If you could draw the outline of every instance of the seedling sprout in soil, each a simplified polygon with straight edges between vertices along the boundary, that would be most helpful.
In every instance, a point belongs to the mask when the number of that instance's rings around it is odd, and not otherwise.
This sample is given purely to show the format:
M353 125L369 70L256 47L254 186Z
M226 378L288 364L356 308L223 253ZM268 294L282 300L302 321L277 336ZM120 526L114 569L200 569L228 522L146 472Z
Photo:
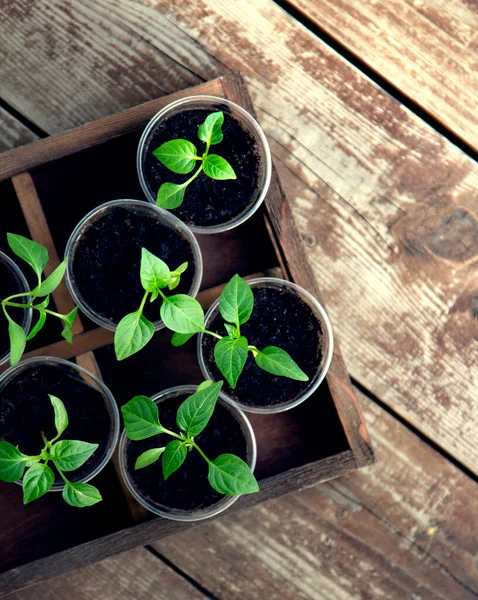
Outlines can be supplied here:
M47 464L51 461L65 484L62 495L65 502L75 507L84 507L93 505L102 500L101 496L97 488L89 484L83 483L72 483L65 477L64 473L76 470L88 460L98 448L98 444L94 444L75 440L58 440L68 426L68 417L66 409L62 401L58 397L48 394L54 410L55 425L57 434L54 438L48 441L42 431L37 435L43 439L44 446L40 454L33 456L25 455L15 446L8 442L0 441L0 480L7 482L15 482L23 477L22 483L24 504L28 504L46 494L54 484L55 476L53 470Z
M221 110L210 114L198 128L198 138L206 144L204 151L200 157L195 145L186 139L176 139L166 142L156 149L153 154L161 163L173 172L179 174L188 174L200 163L198 168L192 176L183 183L179 184L168 182L162 184L158 191L156 204L165 209L175 209L182 204L187 186L191 183L203 172L207 176L215 180L223 180L236 179L236 174L227 160L216 154L209 154L210 146L218 144L223 140L222 125L224 121L224 115Z
M225 453L212 460L200 448L195 439L206 427L214 411L223 381L215 383L209 380L202 383L194 394L190 396L180 405L176 415L176 422L180 432L176 433L165 428L160 424L158 406L147 396L137 396L122 407L126 435L131 441L143 440L161 434L175 438L165 446L149 449L138 457L135 464L135 470L150 466L161 457L163 475L165 480L183 465L189 451L197 451L208 465L208 482L217 493L234 496L252 493L259 491L259 486L249 466L237 455Z
M65 259L47 278L42 281L41 276L48 261L48 250L36 242L19 235L7 233L8 244L13 252L32 267L37 277L37 286L31 291L12 295L2 300L2 310L8 321L8 329L10 341L10 363L13 367L21 358L25 348L26 342L34 338L44 325L48 314L60 319L63 324L62 336L71 344L73 335L72 327L77 311L77 306L69 314L63 315L48 309L50 295L60 284L66 268ZM12 319L8 312L7 307L37 310L39 314L38 319L32 330L27 335L21 326ZM22 298L27 298L27 302L23 303L18 300ZM35 301L39 298L43 299L35 304Z

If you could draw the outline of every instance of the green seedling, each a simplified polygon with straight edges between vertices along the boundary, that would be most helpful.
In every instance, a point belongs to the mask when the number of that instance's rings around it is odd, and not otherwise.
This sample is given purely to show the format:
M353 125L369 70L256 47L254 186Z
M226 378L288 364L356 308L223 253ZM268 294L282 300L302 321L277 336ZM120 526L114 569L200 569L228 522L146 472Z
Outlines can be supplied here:
M237 456L232 454L222 454L213 460L206 456L195 439L206 427L214 411L221 387L223 382L204 381L198 388L196 392L185 400L180 406L176 415L176 422L180 432L173 432L160 424L158 406L147 396L137 396L122 407L126 434L129 439L134 441L146 439L155 436L168 436L174 438L165 445L150 449L140 455L135 462L135 470L148 467L161 458L163 475L166 481L183 464L187 457L188 451L195 449L208 464L208 480L212 488L219 493L233 496L253 493L259 491L259 486L249 466Z
M209 154L211 145L219 144L223 139L222 126L224 122L224 113L220 111L210 114L198 128L198 139L205 143L205 150L200 156L195 145L186 139L176 139L166 142L153 151L153 155L165 166L176 174L187 174L194 170L199 162L199 167L189 179L180 184L168 182L162 184L158 191L156 204L165 209L174 209L180 206L184 199L186 188L202 173L215 180L225 180L236 179L236 175L233 169L226 159L216 154Z
M37 284L35 288L27 292L12 295L2 300L2 310L8 322L8 329L10 341L10 363L13 367L21 358L25 349L26 342L35 337L45 324L47 315L51 315L60 319L63 325L62 336L71 344L73 337L72 327L77 311L77 306L69 313L65 315L53 311L48 308L51 293L58 287L62 280L66 267L66 259L43 281L42 274L48 261L48 252L46 248L34 241L19 235L7 233L8 244L13 252L32 267L37 277ZM38 312L38 319L31 331L27 335L21 326L12 319L8 311L9 307L25 309L33 309ZM27 298L25 303L20 302L20 298Z
M22 453L18 447L4 441L0 441L0 480L7 482L15 482L23 477L22 483L24 504L28 504L46 494L51 488L55 480L54 470L47 463L52 464L64 482L63 497L64 501L72 506L81 508L93 505L102 500L101 496L97 488L85 483L72 483L65 477L64 473L74 471L83 465L93 454L97 449L99 445L80 441L66 440L59 439L68 426L68 417L66 409L62 401L53 395L48 395L53 406L55 425L57 433L55 437L48 441L43 432L39 433L44 443L42 451L37 456L29 456Z

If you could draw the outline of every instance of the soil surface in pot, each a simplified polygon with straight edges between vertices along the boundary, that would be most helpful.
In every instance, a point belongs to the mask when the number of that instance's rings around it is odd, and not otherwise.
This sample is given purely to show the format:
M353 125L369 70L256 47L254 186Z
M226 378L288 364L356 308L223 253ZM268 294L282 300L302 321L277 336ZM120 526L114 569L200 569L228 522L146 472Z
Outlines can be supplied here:
M127 468L138 492L148 501L166 508L188 511L207 508L225 497L212 489L207 479L208 465L196 450L189 451L184 464L165 481L162 474L161 458L151 466L135 471L134 467L137 457L148 449L164 446L174 438L160 434L146 440L129 442L126 453ZM241 425L230 411L219 403L207 426L194 440L211 460L216 459L220 454L229 453L235 454L244 460L247 460L247 445ZM161 424L172 431L177 432L176 415L178 407L189 395L182 395L163 401L159 406L159 416Z
M26 291L20 279L10 266L0 259L0 301L8 297L8 296ZM3 314L0 317L0 361L9 352L10 346L8 331L8 322ZM19 325L23 325L26 315L25 310L11 307L7 309L9 314ZM17 302L25 303L25 299L18 299L14 300Z
M40 434L43 432L49 441L55 436L54 413L48 394L56 395L64 403L68 414L69 424L60 439L82 441L99 444L99 448L82 467L65 475L73 482L81 479L94 469L104 458L113 424L101 393L87 385L76 371L54 365L34 365L11 379L0 391L0 439L18 446L21 452L28 455L36 455L45 447ZM62 481L52 464L50 463L56 475L56 482Z
M243 213L254 203L258 196L259 166L259 150L253 137L248 131L244 130L238 120L224 110L224 123L222 127L224 138L220 143L211 146L209 153L219 155L227 160L236 172L237 180L216 181L202 173L187 187L183 202L179 208L170 211L189 225L202 226L211 226L227 223ZM153 155L153 151L166 142L175 139L186 139L196 145L199 157L204 153L206 145L197 136L198 128L213 110L195 109L182 111L158 124L151 134L146 144L145 177L155 196L161 185L166 182L183 183L195 172L196 168L188 175L176 175L166 167Z
M104 212L83 231L74 254L71 268L80 295L89 307L103 317L118 323L125 315L137 310L145 293L140 280L141 251L143 247L163 260L173 270L184 262L188 262L188 269L182 274L179 286L172 291L165 289L166 295L170 295L190 292L194 275L195 265L191 244L181 231L158 217L136 209L117 206ZM160 320L160 299L152 303L147 303L144 312L145 316L153 322Z
M310 307L300 298L290 291L267 288L252 288L254 296L254 308L250 320L241 327L241 334L247 338L249 344L261 349L267 346L276 346L288 352L311 380L321 363L322 355L321 341L322 337L321 326ZM250 407L266 407L280 405L294 400L309 386L310 382L301 382L267 373L256 365L250 352L246 364L234 390L225 382L222 389L232 399ZM214 361L214 347L217 339L204 334L202 345L203 356L214 380L224 379ZM209 325L208 329L221 335L226 334L220 313Z

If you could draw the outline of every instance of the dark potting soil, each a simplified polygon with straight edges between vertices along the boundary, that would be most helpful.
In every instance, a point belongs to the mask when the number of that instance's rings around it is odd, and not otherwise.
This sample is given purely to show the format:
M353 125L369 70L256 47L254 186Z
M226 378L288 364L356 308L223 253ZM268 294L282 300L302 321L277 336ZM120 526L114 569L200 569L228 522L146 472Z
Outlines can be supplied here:
M182 232L155 216L142 211L118 206L101 213L83 232L74 255L71 269L81 296L90 308L102 316L117 323L126 315L138 309L144 294L140 279L141 252L143 247L163 260L172 270L184 262L188 262L188 268L181 276L180 285L173 291L165 290L166 295L190 293L195 269L195 264L191 244ZM147 303L144 312L145 316L153 322L160 320L160 299L152 303Z
M57 396L65 405L70 423L60 439L77 440L93 443L99 443L99 447L82 467L65 475L72 481L78 481L94 469L103 459L107 451L107 445L113 425L101 393L87 385L78 373L71 368L62 366L45 364L32 366L9 381L0 391L0 439L18 446L21 452L28 455L37 455L44 447L41 432L50 440L56 435L54 420L54 411L48 393ZM57 483L62 481L53 466Z
M165 507L186 511L190 511L209 507L225 497L212 489L207 479L208 465L195 449L191 450L182 466L165 481L162 474L161 458L151 466L135 471L134 467L137 457L148 449L164 446L174 438L160 434L146 440L129 442L127 449L127 468L140 494L147 500ZM247 446L241 425L228 409L218 403L214 413L206 428L194 439L210 460L216 459L220 454L229 453L235 454L244 460L247 460ZM159 418L163 426L177 432L176 415L179 406L188 396L182 395L163 401L159 407Z
M244 212L254 203L258 196L259 168L259 153L257 145L251 134L242 128L241 124L224 109L224 123L222 127L224 138L220 143L211 146L209 153L219 155L227 160L236 172L237 180L216 181L202 173L187 187L184 200L180 207L171 211L188 225L209 226L227 223ZM163 183L168 182L179 184L187 180L197 169L186 175L177 175L166 167L153 155L153 151L166 142L175 139L186 139L196 146L199 157L204 153L206 144L197 137L198 128L213 110L207 109L194 109L185 111L166 119L155 127L146 144L145 177L155 196Z
M9 265L2 261L0 256L0 301L13 294L25 292L24 286L19 278ZM0 317L0 361L9 351L10 345L8 331L8 322L3 314ZM20 325L24 324L26 317L26 312L18 308L8 308L9 315ZM17 302L25 303L25 299L18 298Z
M262 349L267 346L276 346L288 352L311 380L318 368L322 358L322 350L321 346L322 332L320 324L309 306L295 294L287 291L267 288L252 288L254 296L254 308L250 320L241 326L241 334L247 338L249 344ZM296 398L309 386L310 382L297 381L284 377L275 376L259 368L256 364L250 352L246 364L234 391L225 381L223 389L231 399L252 407L268 407L288 402ZM202 344L204 357L215 380L224 379L214 361L214 347L217 339L204 334ZM220 313L207 328L221 335L226 334Z

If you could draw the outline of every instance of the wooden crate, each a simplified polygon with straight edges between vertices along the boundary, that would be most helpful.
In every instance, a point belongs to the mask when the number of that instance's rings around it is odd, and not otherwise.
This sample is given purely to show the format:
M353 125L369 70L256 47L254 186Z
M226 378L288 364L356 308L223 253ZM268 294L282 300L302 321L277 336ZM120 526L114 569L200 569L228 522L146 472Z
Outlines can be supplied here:
M116 198L144 198L136 175L135 154L141 131L152 116L172 100L196 94L208 94L231 99L252 112L251 102L240 75L232 74L7 152L0 156L0 191L4 213L0 228L0 249L6 250L6 231L28 235L48 248L51 260L48 266L50 271L57 266L70 233L78 221L95 206ZM49 494L31 505L23 506L20 486L0 483L0 510L3 518L0 536L0 595L116 553L170 535L196 525L165 520L145 512L124 490L112 461L95 480L105 500L92 508L80 510L67 506L58 494ZM258 458L256 473L262 492L241 498L228 512L235 511L340 475L373 462L374 456L363 419L347 375L336 340L334 355L326 380L312 397L291 411L270 415L249 415L257 436ZM308 290L323 303L305 256L302 243L293 221L289 206L274 170L270 190L262 208L242 226L225 233L198 237L204 260L204 276L198 299L206 309L218 295L223 286L235 272L243 276L277 275L293 281ZM118 365L112 345L113 333L100 329L83 315L75 322L73 346L60 339L59 324L53 322L30 344L27 356L50 355L74 359L84 367L102 377L121 406L135 394L150 395L169 386L200 382L202 378L197 362L195 343L174 349L170 344L171 332L161 330L141 353ZM69 312L74 305L63 284L54 293L54 303L61 312Z

